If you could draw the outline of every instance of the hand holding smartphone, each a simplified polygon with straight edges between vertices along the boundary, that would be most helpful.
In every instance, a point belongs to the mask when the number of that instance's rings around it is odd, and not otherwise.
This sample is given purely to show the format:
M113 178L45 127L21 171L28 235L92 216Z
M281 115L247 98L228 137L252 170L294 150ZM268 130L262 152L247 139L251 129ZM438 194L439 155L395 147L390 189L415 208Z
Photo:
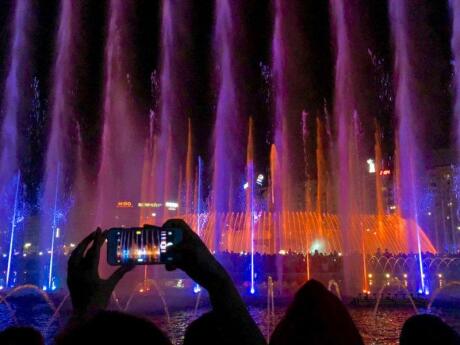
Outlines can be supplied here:
M174 257L169 250L173 246L179 244L183 238L182 228L165 228L154 226L147 227L118 228L112 228L108 230L107 237L107 260L109 264L114 266L123 265L131 262L137 265L143 265L164 264L174 262Z

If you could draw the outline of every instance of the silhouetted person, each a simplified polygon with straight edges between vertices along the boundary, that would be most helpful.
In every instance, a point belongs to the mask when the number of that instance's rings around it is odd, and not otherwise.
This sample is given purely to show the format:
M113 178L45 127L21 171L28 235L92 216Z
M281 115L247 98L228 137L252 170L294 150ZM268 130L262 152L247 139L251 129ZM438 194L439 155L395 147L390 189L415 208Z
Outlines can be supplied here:
M185 334L184 341L183 345L212 345L216 344L223 345L232 345L237 343L233 339L227 336L224 336L225 332L224 331L221 323L217 315L213 312L209 312L202 315L191 323L187 328Z
M338 298L330 292L320 283L314 280L310 280L302 286L295 296L294 300L289 307L286 313L274 331L271 337L270 344L275 345L301 345L305 344L318 345L363 345L362 339L346 308Z
M45 344L43 337L39 331L33 328L29 327L10 327L1 332L0 333L0 345L43 345Z
M177 256L174 265L169 264L165 265L168 270L179 268L185 272L197 283L208 291L213 310L212 315L216 318L213 322L221 326L220 331L220 338L215 340L214 344L220 344L219 339L227 339L234 344L245 345L249 345L266 344L265 339L249 313L246 306L227 272L223 267L215 258L198 236L183 220L178 219L174 219L166 222L162 227L179 228L183 229L183 241L170 250Z
M171 343L166 335L153 323L146 319L128 314L115 311L100 311L95 314L85 322L80 323L74 327L66 331L57 337L56 342L57 345L81 345L122 344L141 344L164 345L171 345Z
M84 345L105 343L113 345L122 344L135 344L141 342L147 344L169 344L168 340L154 324L147 320L138 318L122 313L113 313L103 312L106 308L116 285L124 275L133 268L133 264L119 267L108 279L100 279L98 269L101 248L106 239L107 231L102 232L99 227L95 232L86 237L74 250L69 258L67 282L72 300L73 314L69 323L66 328L58 337L58 344L63 345L80 343ZM207 248L196 233L182 220L169 220L162 226L166 228L181 228L183 232L183 238L181 242L169 249L175 257L173 264L167 264L166 269L171 271L180 268L185 272L197 283L208 291L216 320L221 326L221 337L232 339L238 344L266 344L259 329L249 314L246 307L228 274ZM89 335L96 330L101 334L97 339ZM136 334L147 334L151 335L138 338ZM80 338L79 334L85 334L88 338ZM123 338L126 333L128 342ZM74 340L81 339L79 343Z
M404 323L400 336L400 345L433 345L437 344L448 345L460 345L460 336L450 326L443 322L440 318L433 315L415 315L411 317Z

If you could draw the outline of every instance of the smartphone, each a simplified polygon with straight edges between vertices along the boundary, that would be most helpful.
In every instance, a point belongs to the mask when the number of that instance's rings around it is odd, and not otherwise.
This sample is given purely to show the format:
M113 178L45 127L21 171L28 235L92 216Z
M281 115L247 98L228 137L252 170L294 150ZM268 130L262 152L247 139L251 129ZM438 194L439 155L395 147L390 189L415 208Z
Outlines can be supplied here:
M165 264L174 260L174 256L169 251L170 248L182 241L182 229L176 228L165 228L153 226L151 227L117 228L110 228L107 235L107 260L109 264L114 266L121 265L130 262L140 265Z

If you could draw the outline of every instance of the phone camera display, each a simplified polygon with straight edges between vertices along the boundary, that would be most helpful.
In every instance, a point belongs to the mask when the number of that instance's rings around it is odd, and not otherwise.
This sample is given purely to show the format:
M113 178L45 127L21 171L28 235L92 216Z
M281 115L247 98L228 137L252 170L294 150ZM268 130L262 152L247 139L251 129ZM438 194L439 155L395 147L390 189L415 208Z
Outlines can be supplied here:
M166 254L168 245L169 246L173 244L168 241L168 236L172 236L172 232L157 228L149 229L142 228L144 229L133 229L129 231L117 231L116 234L117 238L116 255L116 262L119 264L134 261L139 264L152 263L158 263L162 262L162 257Z

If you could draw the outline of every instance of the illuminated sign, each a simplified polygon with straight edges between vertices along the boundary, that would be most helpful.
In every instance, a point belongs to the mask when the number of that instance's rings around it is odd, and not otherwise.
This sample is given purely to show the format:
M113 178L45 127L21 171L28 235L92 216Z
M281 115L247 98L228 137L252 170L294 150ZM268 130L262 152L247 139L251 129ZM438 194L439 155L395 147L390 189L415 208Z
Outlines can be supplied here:
M179 206L180 205L176 202L169 201L165 203L165 207L169 210L173 210L172 211L176 210Z
M136 205L140 208L158 208L163 206L163 204L162 203L152 202L140 202Z
M132 208L133 206L131 201L118 201L116 205L117 208Z
M391 174L391 170L387 169L386 170L382 170L380 171L380 175L383 176L389 175Z

